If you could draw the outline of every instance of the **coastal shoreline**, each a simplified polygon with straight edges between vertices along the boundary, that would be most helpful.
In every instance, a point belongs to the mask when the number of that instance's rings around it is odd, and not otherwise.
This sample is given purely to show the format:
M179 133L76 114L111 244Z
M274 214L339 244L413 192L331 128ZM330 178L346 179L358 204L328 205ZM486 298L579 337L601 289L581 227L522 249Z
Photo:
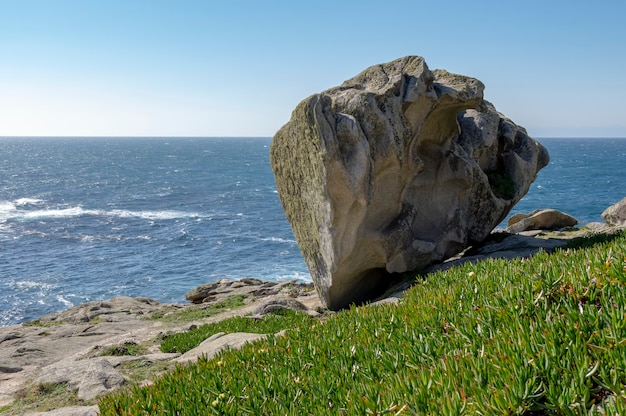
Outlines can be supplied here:
M146 384L154 376L182 362L193 361L203 354L211 357L223 348L236 348L265 336L260 334L218 334L184 355L160 352L158 340L163 339L166 335L190 330L203 324L215 322L236 316L248 316L258 318L276 309L292 309L302 311L312 316L325 316L331 312L325 310L312 284L295 281L267 282L256 279L243 279L239 281L222 280L199 286L188 293L188 298L196 303L183 304L161 303L148 298L119 297L104 301L88 302L59 313L47 315L29 323L0 327L0 410L9 409L7 414L54 415L95 415L97 411L96 398L129 384ZM581 228L562 231L532 231L515 234L497 233L485 243L443 263L431 266L425 272L445 269L467 261L474 262L493 257L505 258L528 257L541 250L549 252L566 244L572 238L601 233L612 233L616 228L591 224ZM25 409L29 412L11 413L11 405L34 388L51 385L63 386L68 395L79 398L71 406ZM374 303L398 302L411 283L405 281L392 288ZM130 381L131 376L122 369L129 362L143 363L145 379ZM139 344L146 349L139 355L106 355L105 351Z

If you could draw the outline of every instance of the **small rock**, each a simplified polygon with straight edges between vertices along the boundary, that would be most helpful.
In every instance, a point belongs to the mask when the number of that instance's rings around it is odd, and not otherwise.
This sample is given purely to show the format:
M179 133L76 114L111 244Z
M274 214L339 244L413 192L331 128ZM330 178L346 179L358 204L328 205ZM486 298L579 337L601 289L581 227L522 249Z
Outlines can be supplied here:
M197 287L186 293L186 299L191 302L196 304L203 303L205 298L211 297L217 295L221 293L227 293L231 290L226 290L231 288L234 282L227 279L222 279L217 281L201 285Z
M617 203L607 208L601 215L603 219L609 226L618 227L626 227L626 197Z
M219 285L218 281L213 283L210 283L199 286L186 293L185 297L189 301L193 303L202 303L203 300L208 297L216 294L215 290Z
M283 310L306 311L307 307L300 302L294 299L286 298L279 298L277 299L270 299L256 307L252 313L255 315L265 315L274 312L278 310Z
M517 214L510 218L506 231L510 233L519 233L524 231L537 230L554 230L573 226L579 223L574 217L560 211L553 209L543 209L534 211L529 214Z
M586 224L584 227L589 230L596 233L600 233L608 231L611 228L608 224L600 222L593 222Z

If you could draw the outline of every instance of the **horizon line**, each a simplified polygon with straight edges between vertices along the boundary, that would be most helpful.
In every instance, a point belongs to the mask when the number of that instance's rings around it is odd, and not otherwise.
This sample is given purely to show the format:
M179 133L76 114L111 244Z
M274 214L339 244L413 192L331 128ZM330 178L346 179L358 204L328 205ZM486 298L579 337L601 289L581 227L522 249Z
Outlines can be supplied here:
M11 138L48 138L52 139L57 138L148 138L169 138L173 139L180 138L203 138L210 139L214 138L237 139L262 139L273 138L273 136L222 136L216 135L212 136L188 135L180 135L176 136L168 135L163 136L157 135L0 135L0 139ZM561 136L530 136L531 138L538 139L626 139L626 136Z

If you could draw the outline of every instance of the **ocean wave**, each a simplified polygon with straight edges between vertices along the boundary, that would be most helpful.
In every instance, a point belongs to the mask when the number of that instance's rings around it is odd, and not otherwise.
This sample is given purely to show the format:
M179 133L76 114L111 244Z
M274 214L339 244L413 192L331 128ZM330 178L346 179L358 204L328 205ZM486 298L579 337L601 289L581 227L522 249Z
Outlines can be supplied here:
M308 283L313 281L309 273L302 273L295 271L293 272L289 272L282 274L273 274L269 276L261 276L266 280L282 281L289 280L296 280L306 282Z
M21 207L31 205L38 205L43 203L44 201L40 199L34 198L20 198L13 201L3 200L0 201L0 219L4 215L16 212L20 206Z
M33 220L49 218L68 218L84 216L114 217L121 218L139 218L153 221L158 220L167 220L189 218L203 218L208 216L195 212L191 212L176 210L138 210L140 211L115 209L116 210L86 209L81 206L59 207L53 207L33 209L28 209L29 207L43 205L45 201L34 198L22 198L12 201L0 201L0 222L15 221Z
M63 304L65 308L70 308L74 306L74 304L70 301L66 299L61 295L57 295L56 298L57 301Z
M292 239L288 239L277 237L270 237L266 238L260 238L261 241L268 241L272 242L287 243L294 244L297 242L296 241Z
M21 218L29 220L47 218L68 218L86 215L102 215L102 211L96 210L86 210L79 206L75 207L52 209L48 209L29 211L17 211L14 218L19 219Z
M0 327L14 324L18 322L22 322L24 319L24 315L21 310L17 306L7 310L0 311Z
M38 205L43 203L46 202L42 200L37 198L20 198L14 201L14 202L16 206L34 205Z
M45 201L33 198L21 198L13 201L0 201L0 221L5 222L9 220L28 220L44 218L64 218L97 213L99 211L91 210L85 210L79 206L75 207L39 209L32 210L28 209L21 209L21 207L25 207L33 205L42 205Z
M38 290L52 290L57 288L56 285L45 282L41 282L26 280L22 281L10 281L5 284L9 287L13 289L17 289L21 291Z
M4 200L6 201L0 201L0 215L2 215L15 211L17 208L14 202L8 201Z
M122 218L139 218L151 220L166 220L188 218L201 218L205 216L195 212L189 212L174 210L146 211L118 210L111 210L108 214Z

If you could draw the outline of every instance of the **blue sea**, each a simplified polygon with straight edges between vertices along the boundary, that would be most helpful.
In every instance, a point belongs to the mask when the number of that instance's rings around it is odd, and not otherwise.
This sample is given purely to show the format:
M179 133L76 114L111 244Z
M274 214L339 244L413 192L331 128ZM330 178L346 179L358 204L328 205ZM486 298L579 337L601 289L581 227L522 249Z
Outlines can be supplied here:
M198 285L223 278L236 279L251 277L267 280L296 279L311 280L280 204L269 162L269 138L6 138L0 138L0 326L23 322L88 301L106 299L117 296L146 296L165 302L185 302L185 293ZM511 212L527 212L541 208L556 208L575 216L581 224L601 220L600 212L626 195L626 139L539 139L551 153L551 164L543 169L527 195Z

